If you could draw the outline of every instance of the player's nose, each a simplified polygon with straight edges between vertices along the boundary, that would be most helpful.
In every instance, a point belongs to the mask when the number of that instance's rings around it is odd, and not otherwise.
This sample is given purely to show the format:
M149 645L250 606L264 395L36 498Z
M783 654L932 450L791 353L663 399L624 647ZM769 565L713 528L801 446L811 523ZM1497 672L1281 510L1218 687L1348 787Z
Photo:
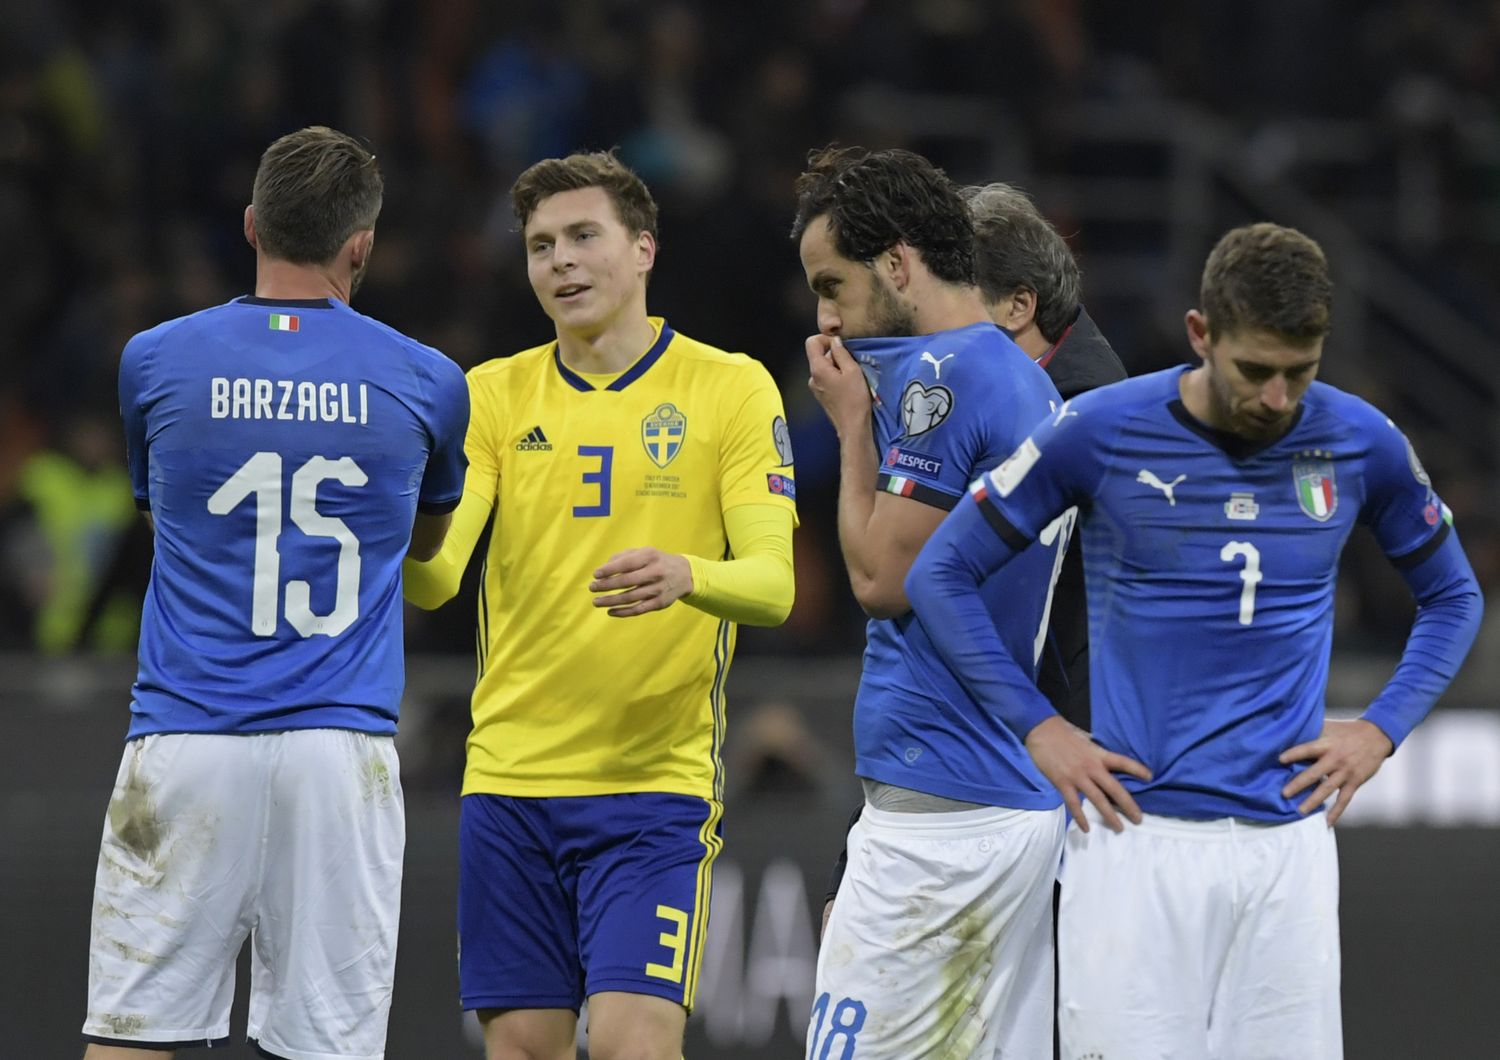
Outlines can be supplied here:
M1289 407L1290 399L1286 379L1280 375L1275 375L1261 388L1261 400L1267 409L1277 412L1284 412Z
M820 333L830 336L839 335L841 332L842 320L834 305L826 300L820 300L817 313L817 322Z

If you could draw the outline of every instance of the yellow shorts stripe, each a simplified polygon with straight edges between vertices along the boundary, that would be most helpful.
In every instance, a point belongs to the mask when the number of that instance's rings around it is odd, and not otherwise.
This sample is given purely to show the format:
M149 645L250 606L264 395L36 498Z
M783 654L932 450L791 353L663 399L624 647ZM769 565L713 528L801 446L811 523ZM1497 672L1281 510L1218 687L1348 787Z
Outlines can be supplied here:
M722 840L718 833L718 827L723 815L723 803L717 799L706 799L710 811L699 833L705 852L698 866L695 889L691 943L685 979L683 1005L690 1013L693 1009L702 967L703 951L710 911L712 883L712 865L722 849Z
M727 620L721 620L717 628L714 651L716 668L714 679L710 687L710 705L712 720L711 755L714 797L721 801L724 797L724 774L721 750L726 727L725 708L725 685L731 657L732 648L730 640L731 626Z

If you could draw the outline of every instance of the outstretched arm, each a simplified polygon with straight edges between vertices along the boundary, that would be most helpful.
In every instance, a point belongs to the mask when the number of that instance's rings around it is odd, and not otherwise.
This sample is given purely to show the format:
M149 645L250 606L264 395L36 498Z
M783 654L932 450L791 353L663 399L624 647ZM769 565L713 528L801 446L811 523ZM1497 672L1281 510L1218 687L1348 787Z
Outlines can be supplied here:
M406 555L411 558L420 562L429 561L437 556L452 522L452 513L432 514L419 512L415 515L411 539Z
M403 563L403 594L406 600L425 610L435 609L455 596L475 545L490 517L494 503L493 498L471 490L466 490L436 553L426 560L419 559L415 547L417 542L414 530L413 546Z

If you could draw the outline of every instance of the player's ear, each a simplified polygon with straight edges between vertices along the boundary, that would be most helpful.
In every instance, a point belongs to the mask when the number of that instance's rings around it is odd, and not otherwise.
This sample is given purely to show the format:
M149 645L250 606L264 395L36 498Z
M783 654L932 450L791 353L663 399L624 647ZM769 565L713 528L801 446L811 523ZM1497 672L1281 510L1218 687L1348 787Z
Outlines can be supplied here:
M350 265L353 270L357 271L367 264L373 247L374 229L366 229L354 233L350 239Z
M252 204L246 206L243 219L243 233L247 243L258 250L258 243L254 225L254 208Z
M642 230L638 235L636 241L637 267L643 272L649 272L653 269L657 248L656 238L648 230Z
M1034 322L1037 306L1036 292L1027 287L1019 287L995 303L990 311L995 324L1013 334L1023 333Z
M1196 353L1205 361L1209 360L1208 341L1208 322L1206 316L1197 309L1188 310L1185 316L1185 326L1189 342Z
M897 291L904 291L910 283L912 259L915 252L906 242L898 242L876 257L875 263L877 268L891 283Z

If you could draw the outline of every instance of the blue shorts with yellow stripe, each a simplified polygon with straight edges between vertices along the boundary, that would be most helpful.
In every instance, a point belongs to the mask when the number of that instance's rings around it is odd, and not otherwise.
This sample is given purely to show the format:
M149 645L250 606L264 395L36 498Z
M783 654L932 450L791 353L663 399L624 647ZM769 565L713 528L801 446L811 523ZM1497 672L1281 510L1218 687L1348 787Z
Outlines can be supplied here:
M461 802L459 903L460 989L464 1009L578 1008L586 997L606 990L660 996L692 1009L706 935L712 864L721 846L722 803L698 797L660 793L634 793L597 796L532 798L469 794Z

